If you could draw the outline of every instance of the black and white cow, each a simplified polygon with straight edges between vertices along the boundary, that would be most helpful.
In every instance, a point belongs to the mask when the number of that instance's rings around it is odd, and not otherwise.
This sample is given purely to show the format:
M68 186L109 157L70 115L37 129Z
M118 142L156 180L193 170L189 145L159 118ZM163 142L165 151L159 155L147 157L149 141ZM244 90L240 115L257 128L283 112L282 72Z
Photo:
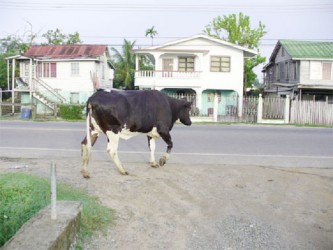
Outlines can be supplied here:
M131 90L121 91L115 90L109 91L99 90L90 97L87 102L87 134L81 143L82 149L82 173L85 178L90 178L87 168L92 148L101 132L107 135L108 141L107 150L120 172L125 175L129 174L124 169L121 162L118 157L118 148L119 138L128 139L141 133L148 135L148 143L150 150L150 165L153 167L163 166L169 158L173 144L171 139L170 132L175 122L179 119L182 124L191 125L189 113L191 107L191 103L184 100L178 100L170 97L163 93L156 90ZM159 161L159 165L155 160L155 139L160 138L161 136L168 146L166 152Z

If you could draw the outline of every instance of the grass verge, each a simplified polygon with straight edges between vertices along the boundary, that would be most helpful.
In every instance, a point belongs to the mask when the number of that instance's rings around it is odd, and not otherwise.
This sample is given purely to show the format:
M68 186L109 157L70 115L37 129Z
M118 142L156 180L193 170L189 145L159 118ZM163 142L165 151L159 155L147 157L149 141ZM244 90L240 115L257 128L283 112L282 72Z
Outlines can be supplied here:
M50 182L46 179L26 174L13 173L7 174L0 174L0 247L16 233L22 225L42 209L50 203ZM100 204L97 198L90 196L84 192L67 184L61 183L57 183L57 200L66 200L81 201L83 204L83 209L81 217L81 228L78 237L76 249L82 249L85 242L89 241L95 231L104 231L114 220L114 211Z

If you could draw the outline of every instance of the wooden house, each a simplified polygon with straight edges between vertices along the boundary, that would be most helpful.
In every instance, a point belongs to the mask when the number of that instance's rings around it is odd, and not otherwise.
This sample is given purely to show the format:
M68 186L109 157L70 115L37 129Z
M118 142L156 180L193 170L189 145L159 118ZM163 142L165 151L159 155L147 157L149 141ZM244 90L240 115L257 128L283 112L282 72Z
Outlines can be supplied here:
M269 59L269 63L265 65L262 71L264 74L264 79L265 93L271 95L284 96L289 95L293 98L296 98L304 100L327 100L333 102L333 42L311 41L279 40L276 45Z

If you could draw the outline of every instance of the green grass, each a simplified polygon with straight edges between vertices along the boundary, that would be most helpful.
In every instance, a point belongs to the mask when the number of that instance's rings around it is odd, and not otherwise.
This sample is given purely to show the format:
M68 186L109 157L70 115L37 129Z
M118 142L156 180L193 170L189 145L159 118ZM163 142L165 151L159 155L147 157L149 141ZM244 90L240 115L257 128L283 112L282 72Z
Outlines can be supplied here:
M11 173L7 174L0 174L0 247L16 233L21 226L39 211L50 203L50 182L46 179L26 174ZM100 204L97 198L93 197L78 189L63 183L57 183L57 200L66 200L81 201L83 204L83 210L81 216L81 228L78 236L77 249L82 249L85 242L89 241L95 231L104 231L114 220L114 211Z

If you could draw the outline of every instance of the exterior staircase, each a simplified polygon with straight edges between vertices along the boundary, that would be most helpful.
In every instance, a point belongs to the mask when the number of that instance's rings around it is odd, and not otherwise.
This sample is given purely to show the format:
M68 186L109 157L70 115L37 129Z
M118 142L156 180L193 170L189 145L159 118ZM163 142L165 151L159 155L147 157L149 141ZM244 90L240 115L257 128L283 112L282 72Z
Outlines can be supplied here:
M51 109L53 111L57 110L56 109L57 103L53 102L40 93L39 92L35 92L33 93L32 94L33 98L34 98L44 105Z
M62 103L63 103L67 100L53 88L39 78L33 78L33 89L32 96L36 99L41 103L52 110L54 112L56 112L57 108L57 104Z
M31 91L32 97L38 101L41 104L45 106L51 110L53 112L57 112L57 106L58 104L66 102L66 99L53 88L39 78L32 78L31 87L32 88L30 88L28 83L23 79L19 77L16 79L16 83L19 89L22 90Z

